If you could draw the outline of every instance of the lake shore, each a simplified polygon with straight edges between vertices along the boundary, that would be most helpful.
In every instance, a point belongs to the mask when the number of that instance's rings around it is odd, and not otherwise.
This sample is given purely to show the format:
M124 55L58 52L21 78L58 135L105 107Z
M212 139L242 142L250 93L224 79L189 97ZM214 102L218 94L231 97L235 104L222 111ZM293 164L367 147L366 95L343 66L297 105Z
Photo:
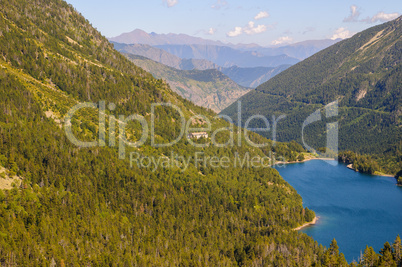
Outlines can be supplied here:
M390 177L395 178L395 176L394 175L379 173L375 173L371 175L373 175L386 177ZM359 171L353 168L353 164L348 164L346 167L351 170L358 172Z
M316 216L311 222L308 222L296 228L295 228L291 230L297 231L309 226L314 225L317 223L319 217Z
M275 164L271 165L272 166L280 164L288 164L301 163L306 162L312 160L337 160L333 158L309 158L302 161L292 161L288 162L282 161L276 161ZM374 173L376 174L371 174L373 175L385 177L389 177L394 178L396 177L393 175L381 173ZM351 170L358 172L359 171L353 168L353 164L348 164L346 167Z
M280 164L287 164L302 163L307 162L311 160L336 160L333 158L310 158L300 161L276 161L272 166Z

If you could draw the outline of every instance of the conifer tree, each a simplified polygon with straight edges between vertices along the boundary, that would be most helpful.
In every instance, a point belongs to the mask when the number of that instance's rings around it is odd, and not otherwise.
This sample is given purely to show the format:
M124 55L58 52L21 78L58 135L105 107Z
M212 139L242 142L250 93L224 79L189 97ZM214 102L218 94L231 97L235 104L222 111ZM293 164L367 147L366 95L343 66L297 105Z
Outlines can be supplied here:
M364 251L363 257L361 260L361 265L366 267L370 267L375 266L378 260L378 256L375 252L373 248L370 246L371 247L366 246L365 253Z
M381 255L379 261L379 266L394 266L396 267L396 265L395 261L393 257L392 248L389 242L385 242L383 250L382 248L380 252Z
M398 267L402 266L402 244L400 236L398 235L395 240L394 244L393 245L393 251L394 259Z

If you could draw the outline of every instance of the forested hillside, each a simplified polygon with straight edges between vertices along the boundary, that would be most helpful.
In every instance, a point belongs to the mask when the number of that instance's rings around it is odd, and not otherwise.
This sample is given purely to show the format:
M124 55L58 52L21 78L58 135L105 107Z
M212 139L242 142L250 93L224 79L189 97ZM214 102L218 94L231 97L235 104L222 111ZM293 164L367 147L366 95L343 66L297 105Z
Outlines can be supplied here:
M325 105L335 101L339 102L339 116L326 119L324 112L321 121L310 124L305 130L304 135L305 142L316 149L326 147L326 123L339 121L339 150L352 150L357 153L374 154L373 158L378 158L384 171L394 174L402 168L402 161L400 143L402 139L401 121L402 103L402 89L400 84L402 72L402 17L393 21L376 26L355 35L351 38L340 42L291 67L260 86L238 100L242 102L243 121L253 114L261 114L269 117L273 115L283 114L288 116L278 124L278 140L285 141L296 140L301 143L303 122L317 109L323 109ZM237 114L237 102L222 112L236 118Z
M244 155L249 153L251 157L268 155L273 149L278 157L292 158L304 151L295 143L275 145L256 134L250 134L250 139L257 143L267 142L268 146L261 149L247 145L244 134L239 137L243 145L196 147L185 139L170 147L153 147L149 139L139 148L127 147L125 159L120 159L119 146L139 139L141 127L139 123L121 123L128 116L134 114L144 117L148 124L151 120L151 104L158 102L172 103L181 109L184 117L197 127L203 126L210 119L212 129L232 127L212 112L194 105L176 94L162 81L156 79L127 60L72 7L60 0L10 0L0 5L0 165L6 169L7 175L1 178L17 175L23 179L21 185L9 190L0 190L0 266L265 266L347 266L334 240L327 250L307 236L291 229L313 218L315 213L303 207L301 197L279 175L277 171L269 168L235 167L215 168L211 165L178 164L179 157L170 157L171 168L146 168L130 163L130 151L147 158L161 156L168 159L171 153L191 158L199 151L206 157ZM179 133L181 117L177 110L160 108L155 109L155 138L158 143L167 142ZM77 139L88 141L97 140L103 127L106 139L99 138L96 146L88 148L75 146L66 135L65 129L71 128ZM385 246L383 256L374 255L377 264L389 259L400 264L399 251ZM91 101L99 104L79 110L70 122L65 115L73 105ZM238 128L214 136L219 143L224 143L231 133L237 133ZM117 137L113 127L113 120L120 131L123 126L128 130ZM194 113L206 116L189 119ZM103 104L105 100L106 111L99 112ZM105 124L98 121L103 116L107 119ZM199 144L208 141L200 138Z
M141 168L135 164L131 168L128 156L120 161L117 147L78 148L66 138L64 120L67 110L78 103L106 101L108 126L113 115L139 114L150 120L151 103L170 102L180 107L187 119L194 114L202 114L212 121L212 129L231 126L222 120L213 118L215 114L197 106L173 93L167 85L134 65L113 49L112 45L69 5L60 0L10 0L0 5L0 162L10 176L16 174L23 179L21 186L8 191L0 190L0 264L5 266L52 265L143 266L192 265L229 266L258 264L295 265L309 265L327 260L344 262L343 256L319 246L311 238L290 229L314 218L314 213L303 207L301 197L272 169L247 168L243 167L215 168L209 165L167 168ZM127 148L126 154L133 150L145 157L175 154L192 157L195 152L203 152L205 156L232 156L236 153L254 156L269 154L272 144L262 150L247 146L242 135L243 146L197 148L184 140L169 148L153 148L149 140L140 148ZM96 140L100 127L98 110L88 107L77 113L72 122L73 133L80 139L88 141ZM158 142L165 142L178 133L180 117L175 110L156 109L156 138ZM274 148L277 154L286 157L299 153L286 144L279 144ZM138 140L140 126L134 123L126 129L131 140ZM268 142L255 134L251 136L255 142ZM222 143L230 132L215 137ZM112 144L112 134L106 134L106 144Z

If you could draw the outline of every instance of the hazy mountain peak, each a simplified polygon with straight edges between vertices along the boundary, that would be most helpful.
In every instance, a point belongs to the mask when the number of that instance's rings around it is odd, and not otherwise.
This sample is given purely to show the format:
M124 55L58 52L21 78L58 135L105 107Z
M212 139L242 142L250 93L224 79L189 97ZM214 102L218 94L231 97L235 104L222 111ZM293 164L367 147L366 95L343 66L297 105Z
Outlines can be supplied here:
M125 33L115 37L109 38L109 40L117 43L128 44L145 44L153 46L180 45L188 45L190 46L197 45L221 47L226 47L237 50L254 52L254 55L260 54L266 56L275 56L284 55L301 60L306 58L327 47L341 40L340 39L334 40L329 39L319 40L308 40L292 44L272 47L264 47L254 43L246 44L240 44L224 43L220 41L216 41L188 35L183 33L177 34L176 33L160 34L153 32L149 33L149 34L142 30L137 29L131 32Z
M195 44L214 45L224 45L222 42L205 39L199 37L195 37L185 34L179 33L181 34L172 33L164 34L160 34L153 32L149 33L149 34L142 30L138 29L127 33L124 33L118 36L110 38L108 39L114 42L126 44L136 44L136 43L152 45L180 44L187 45Z

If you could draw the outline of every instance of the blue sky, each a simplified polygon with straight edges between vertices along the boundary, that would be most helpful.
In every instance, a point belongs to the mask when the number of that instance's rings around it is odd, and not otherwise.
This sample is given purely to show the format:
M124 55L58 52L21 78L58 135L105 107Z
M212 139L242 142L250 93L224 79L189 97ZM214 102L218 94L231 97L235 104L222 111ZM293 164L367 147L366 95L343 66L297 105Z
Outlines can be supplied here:
M344 38L370 27L384 22L402 14L402 0L364 0L352 1L340 0L336 1L316 0L308 0L304 1L296 0L199 0L107 0L66 0L71 4L91 22L104 36L113 37L125 32L129 32L138 28L147 32L166 33L184 33L190 35L224 42L239 43L256 43L264 46L279 45L307 40L334 38L339 37Z

